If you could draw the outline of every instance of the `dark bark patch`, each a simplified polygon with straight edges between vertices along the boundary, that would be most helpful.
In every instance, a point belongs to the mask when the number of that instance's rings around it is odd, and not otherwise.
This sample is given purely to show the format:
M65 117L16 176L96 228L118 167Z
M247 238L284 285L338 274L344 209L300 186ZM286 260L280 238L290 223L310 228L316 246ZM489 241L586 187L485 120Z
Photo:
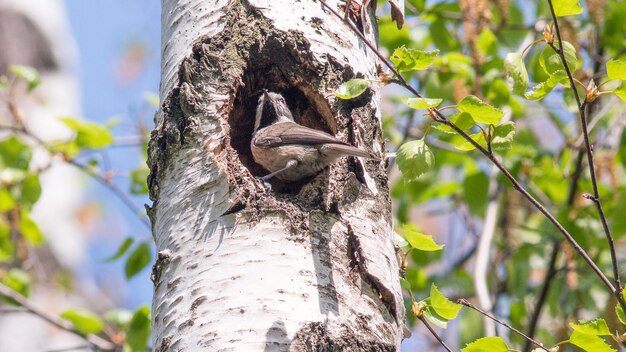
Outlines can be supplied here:
M350 260L350 269L357 269L362 281L368 284L375 293L379 296L387 311L390 315L392 319L396 320L398 308L402 310L402 307L396 307L396 302L394 292L377 277L375 275L371 275L367 267L366 252L365 254L359 238L354 232L350 224L347 224L348 234L348 243L347 247L348 251L348 257Z
M392 352L396 351L395 345L375 340L364 338L364 336L357 335L346 327L340 334L335 334L331 335L324 323L320 322L313 322L303 326L296 333L291 343L290 351L330 352L345 351L357 352L361 351L374 352Z
M166 336L161 339L161 343L160 344L155 351L156 352L165 352L169 351L171 341L172 337L170 336Z

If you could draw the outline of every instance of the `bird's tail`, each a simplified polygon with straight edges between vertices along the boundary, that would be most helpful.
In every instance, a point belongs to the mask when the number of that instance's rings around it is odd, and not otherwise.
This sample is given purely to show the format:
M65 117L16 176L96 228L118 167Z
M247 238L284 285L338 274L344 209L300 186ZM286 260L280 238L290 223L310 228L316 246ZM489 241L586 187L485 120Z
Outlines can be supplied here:
M366 151L352 146L340 144L328 144L324 147L328 148L328 151L339 156L349 156L362 157L372 159L379 161L382 160L378 156Z

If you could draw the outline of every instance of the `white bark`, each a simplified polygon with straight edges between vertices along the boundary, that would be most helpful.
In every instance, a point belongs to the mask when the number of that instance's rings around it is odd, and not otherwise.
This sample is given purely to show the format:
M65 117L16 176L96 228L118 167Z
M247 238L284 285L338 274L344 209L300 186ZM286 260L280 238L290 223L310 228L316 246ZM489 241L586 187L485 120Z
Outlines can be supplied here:
M223 351L342 350L397 351L402 337L404 310L398 279L398 268L393 249L389 196L383 165L372 161L363 166L344 159L298 189L266 191L254 177L259 173L240 139L251 138L245 131L254 122L252 113L259 89L292 90L291 99L301 99L317 111L305 119L311 126L326 126L340 137L365 146L371 151L381 152L379 99L377 92L360 105L351 107L326 97L342 82L358 74L368 78L376 78L375 57L348 28L313 1L215 1L163 0L162 110L158 114L149 154L152 173L149 182L154 205L150 212L159 258L154 268L155 288L153 307L153 342L156 351ZM373 41L372 14L365 23L365 34ZM369 188L356 179L371 180ZM357 169L358 178L348 169Z

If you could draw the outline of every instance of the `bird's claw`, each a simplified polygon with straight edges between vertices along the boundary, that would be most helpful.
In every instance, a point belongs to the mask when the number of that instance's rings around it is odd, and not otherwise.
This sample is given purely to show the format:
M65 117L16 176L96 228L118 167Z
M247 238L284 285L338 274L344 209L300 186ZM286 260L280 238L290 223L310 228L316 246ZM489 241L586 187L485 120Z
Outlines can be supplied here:
M263 177L258 177L259 180L262 181L264 187L267 192L268 190L268 192L272 190L272 185L268 182L269 178Z

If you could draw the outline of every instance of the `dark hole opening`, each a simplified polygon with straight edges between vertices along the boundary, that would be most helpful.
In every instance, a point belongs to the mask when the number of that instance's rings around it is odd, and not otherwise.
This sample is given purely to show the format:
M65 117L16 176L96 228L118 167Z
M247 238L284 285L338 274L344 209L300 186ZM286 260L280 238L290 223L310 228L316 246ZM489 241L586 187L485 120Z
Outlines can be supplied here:
M229 119L231 145L237 152L240 160L244 166L248 168L254 176L263 176L270 173L255 162L251 153L250 144L253 131L258 100L264 89L282 94L287 102L296 122L305 126L334 134L336 129L330 108L323 96L309 87L299 87L292 85L276 65L272 65L248 70L244 75L244 85L237 93ZM271 182L273 186L282 186L282 182L275 177Z

